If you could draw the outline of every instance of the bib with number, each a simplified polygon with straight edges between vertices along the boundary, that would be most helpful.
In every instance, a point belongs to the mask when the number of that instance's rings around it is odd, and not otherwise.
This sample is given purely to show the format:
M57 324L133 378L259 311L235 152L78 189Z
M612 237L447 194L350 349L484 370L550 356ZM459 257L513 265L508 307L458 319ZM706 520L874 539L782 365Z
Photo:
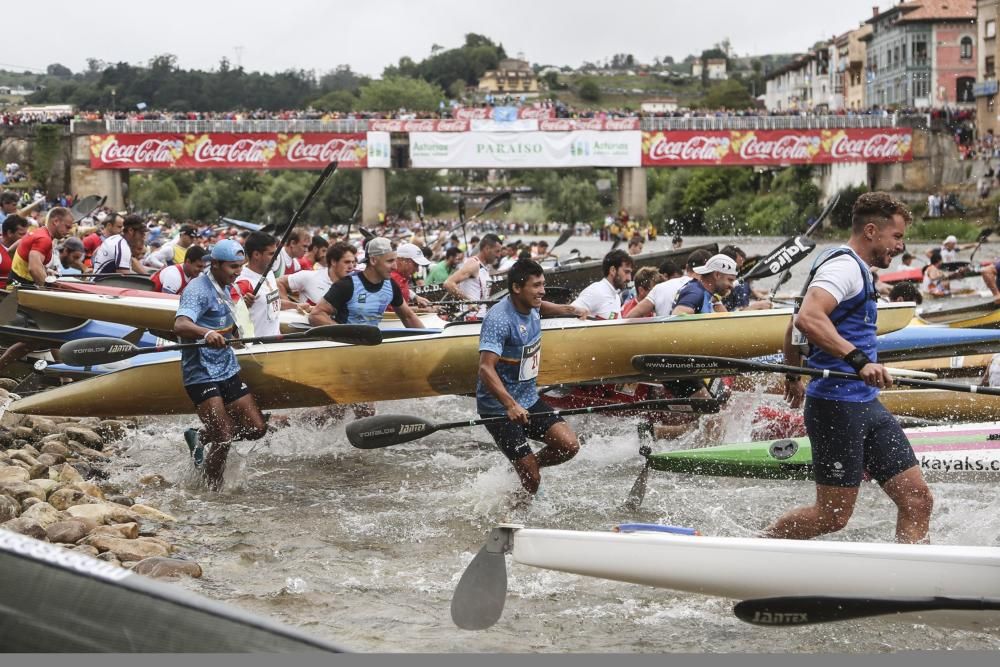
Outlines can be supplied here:
M540 339L532 344L523 347L520 363L518 381L526 381L535 379L538 374L540 363L541 340Z

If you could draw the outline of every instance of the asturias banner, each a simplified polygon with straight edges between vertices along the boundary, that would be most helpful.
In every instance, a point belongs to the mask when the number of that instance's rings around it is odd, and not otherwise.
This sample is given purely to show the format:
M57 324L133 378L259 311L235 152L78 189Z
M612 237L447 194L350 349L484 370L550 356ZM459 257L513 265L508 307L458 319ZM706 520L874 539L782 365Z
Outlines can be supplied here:
M91 167L97 169L158 169L169 168L222 169L320 169L335 159L341 168L364 168L370 166L389 166L388 133L370 133L375 152L370 155L367 133L222 133L174 134L170 133L140 134L118 134L90 135Z
M674 131L644 132L642 143L642 166L687 166L821 164L852 162L878 163L912 161L912 130L903 128L883 128L878 129L692 131Z
M606 132L600 131L569 131L565 132L479 132L457 133L410 133L410 154L412 166L418 168L548 168L603 166L608 167L640 167L642 133L637 131Z

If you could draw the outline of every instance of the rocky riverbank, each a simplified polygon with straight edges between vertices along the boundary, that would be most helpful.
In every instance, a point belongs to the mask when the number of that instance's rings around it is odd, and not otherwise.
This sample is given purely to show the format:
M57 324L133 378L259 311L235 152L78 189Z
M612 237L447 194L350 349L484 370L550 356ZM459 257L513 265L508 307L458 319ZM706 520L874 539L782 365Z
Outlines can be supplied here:
M7 413L0 420L0 528L52 543L149 576L202 576L201 566L177 553L176 546L157 535L177 521L174 517L137 501L138 491L118 487L108 482L108 466L120 452L120 445L137 426L136 421L31 417ZM7 392L0 388L0 402L7 403Z

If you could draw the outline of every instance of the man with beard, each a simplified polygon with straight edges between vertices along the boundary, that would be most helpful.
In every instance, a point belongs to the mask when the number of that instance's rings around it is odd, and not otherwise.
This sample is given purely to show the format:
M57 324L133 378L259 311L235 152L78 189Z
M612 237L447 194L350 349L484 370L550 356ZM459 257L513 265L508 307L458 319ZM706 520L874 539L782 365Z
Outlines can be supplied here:
M909 441L896 420L878 400L879 390L894 384L888 370L877 362L877 293L870 267L887 268L894 256L903 253L905 230L912 217L907 207L882 191L860 195L852 209L852 233L847 245L822 253L811 271L802 303L786 332L784 350L786 364L799 366L803 358L799 345L806 343L809 367L858 374L856 379L819 378L811 381L805 390L799 375L787 374L785 392L792 407L799 407L805 395L805 424L812 446L816 496L814 504L789 511L764 531L766 537L807 539L844 529L853 512L861 483L866 474L876 481L897 506L896 541L908 543L926 542L933 500Z
M628 252L619 249L611 251L604 257L602 267L604 275L603 279L586 287L571 304L576 307L587 310L590 314L599 319L620 319L622 307L621 290L625 289L632 279L633 263L632 256Z

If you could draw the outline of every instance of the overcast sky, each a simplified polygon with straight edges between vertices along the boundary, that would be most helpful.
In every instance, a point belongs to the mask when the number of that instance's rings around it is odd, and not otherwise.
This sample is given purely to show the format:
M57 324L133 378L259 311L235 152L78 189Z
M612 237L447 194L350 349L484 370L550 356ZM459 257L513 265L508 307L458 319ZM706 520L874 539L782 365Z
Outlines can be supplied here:
M0 21L5 29L4 47L0 49L0 69L42 69L57 61L76 72L85 69L88 56L111 62L146 63L154 54L173 53L182 68L214 69L223 56L249 70L279 71L291 68L313 69L320 73L346 63L359 73L376 76L404 55L419 61L428 56L433 43L449 48L462 44L464 33L477 32L502 43L511 57L521 53L533 63L578 66L585 61L598 61L617 53L632 53L643 63L668 54L677 59L699 52L728 37L737 55L803 51L817 41L851 29L872 15L872 5L890 6L886 0L627 0L612 2L605 0L353 0L349 2L310 0L231 1L183 0L160 2L93 0L4 1Z

